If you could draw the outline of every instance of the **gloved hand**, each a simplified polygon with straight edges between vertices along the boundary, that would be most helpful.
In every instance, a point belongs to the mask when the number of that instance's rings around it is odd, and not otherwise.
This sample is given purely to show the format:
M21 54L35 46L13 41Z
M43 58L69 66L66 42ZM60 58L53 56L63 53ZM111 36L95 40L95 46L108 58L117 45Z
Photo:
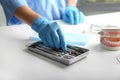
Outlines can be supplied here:
M67 6L64 13L63 12L62 20L68 23L73 25L81 23L84 21L85 15L84 16L83 12L79 11L75 6Z
M64 51L66 51L67 50L64 38L63 34L59 26L56 22L52 23L49 22L46 18L42 17L38 18L37 19L33 21L32 26L31 26L33 30L37 32L39 35L39 36L43 42L46 46L54 48L61 49Z

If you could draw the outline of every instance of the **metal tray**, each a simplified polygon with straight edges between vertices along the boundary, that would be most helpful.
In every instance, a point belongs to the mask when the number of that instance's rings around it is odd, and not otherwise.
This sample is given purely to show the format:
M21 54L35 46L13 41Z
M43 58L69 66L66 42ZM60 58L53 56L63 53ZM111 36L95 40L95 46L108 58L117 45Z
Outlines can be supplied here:
M64 52L63 51L59 49L55 49L54 47L54 49L49 47L44 46L44 44L40 41L35 43L34 43L28 46L28 48L29 50L40 54L41 55L45 56L49 58L62 63L66 65L69 65L74 63L86 57L89 53L89 49L86 49L81 47L75 46L67 45L67 50L68 51Z

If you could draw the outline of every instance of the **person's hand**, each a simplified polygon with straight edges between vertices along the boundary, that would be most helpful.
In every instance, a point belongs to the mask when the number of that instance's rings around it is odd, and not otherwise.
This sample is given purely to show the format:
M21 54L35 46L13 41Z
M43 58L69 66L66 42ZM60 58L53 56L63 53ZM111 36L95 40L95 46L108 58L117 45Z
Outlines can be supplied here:
M81 11L76 8L78 7L72 6L67 6L64 13L63 12L62 20L68 23L73 25L81 23L84 21L85 15L84 15L82 11L81 13Z
M46 46L54 48L61 49L64 51L66 51L66 46L63 34L59 26L56 22L50 23L46 18L40 17L42 18L37 18L37 19L33 21L32 25L32 29L36 31L37 33L38 31L39 36L43 42Z

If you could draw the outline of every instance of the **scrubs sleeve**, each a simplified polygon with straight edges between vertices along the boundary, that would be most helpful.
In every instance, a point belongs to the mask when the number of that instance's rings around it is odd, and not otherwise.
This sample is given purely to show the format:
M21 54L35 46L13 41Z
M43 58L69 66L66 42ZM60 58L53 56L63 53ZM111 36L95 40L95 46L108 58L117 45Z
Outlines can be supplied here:
M78 2L78 0L74 0L77 2ZM68 0L65 1L67 2Z
M14 15L15 10L20 7L23 6L28 6L26 0L0 0L0 2L4 10L6 16L7 22L8 25L17 24L15 23L20 23L20 22Z

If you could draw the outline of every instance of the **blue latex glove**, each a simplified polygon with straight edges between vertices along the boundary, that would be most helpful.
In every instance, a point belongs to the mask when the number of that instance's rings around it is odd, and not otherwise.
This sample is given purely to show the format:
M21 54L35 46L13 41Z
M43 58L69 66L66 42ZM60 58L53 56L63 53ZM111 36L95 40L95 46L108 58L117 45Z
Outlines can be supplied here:
M79 11L75 6L67 6L64 13L62 18L63 20L64 21L68 23L73 25L81 23L84 21L85 15L84 16L83 12Z
M37 18L37 19L33 21L32 25L32 29L37 32L38 32L39 36L43 42L46 46L54 48L61 49L64 51L66 51L67 50L64 38L63 34L59 26L56 22L50 23L49 22L46 18L42 17L41 18Z

